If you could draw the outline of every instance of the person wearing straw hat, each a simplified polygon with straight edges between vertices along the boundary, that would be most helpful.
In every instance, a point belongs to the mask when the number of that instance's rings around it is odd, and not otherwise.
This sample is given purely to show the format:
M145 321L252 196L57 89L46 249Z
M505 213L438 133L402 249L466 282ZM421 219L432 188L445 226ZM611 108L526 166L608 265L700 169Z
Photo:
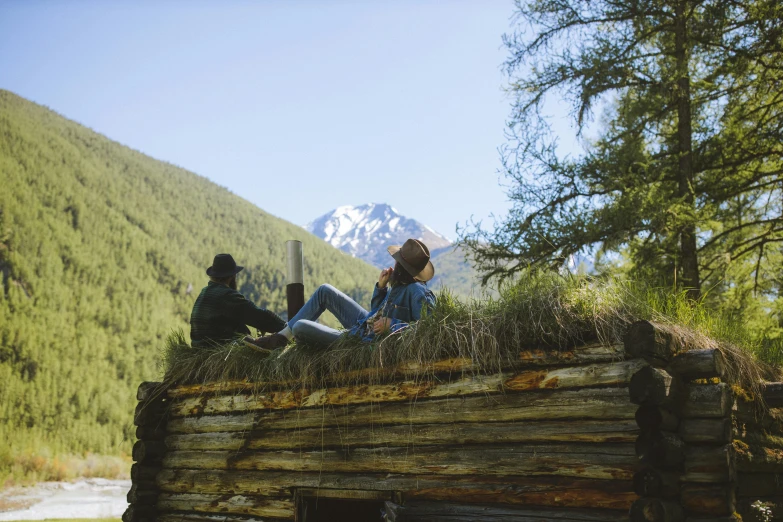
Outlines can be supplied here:
M237 290L236 276L244 267L238 266L230 254L219 254L214 257L213 264L205 271L210 279L207 286L203 288L195 303L190 317L192 346L199 347L225 343L251 333L246 325L252 326L263 332L276 332L285 326L285 321L273 312L256 306Z
M369 312L362 307L347 295L328 284L321 285L297 314L277 333L271 336L255 338L245 337L247 345L260 350L268 350L286 346L292 338L317 346L327 346L343 335L355 335L368 342L373 340L376 336L399 331L420 318L423 309L435 306L435 294L425 285L434 275L435 271L430 259L429 251L425 244L416 239L409 239L401 246L389 246L387 250L395 261L395 266L382 270L374 289ZM341 331L315 322L326 309L332 312L346 330Z

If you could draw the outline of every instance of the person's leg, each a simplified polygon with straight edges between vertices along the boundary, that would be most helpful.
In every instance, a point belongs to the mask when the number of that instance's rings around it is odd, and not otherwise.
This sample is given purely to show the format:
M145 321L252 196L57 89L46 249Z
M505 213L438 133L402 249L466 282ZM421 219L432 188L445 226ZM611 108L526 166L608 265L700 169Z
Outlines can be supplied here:
M308 344L316 345L322 347L326 347L339 338L342 334L340 331L307 319L299 319L292 329L294 334L298 340L301 340Z
M368 315L367 311L347 295L327 283L319 287L295 316L288 321L288 326L292 331L300 320L315 321L327 310L334 314L344 328L349 328Z

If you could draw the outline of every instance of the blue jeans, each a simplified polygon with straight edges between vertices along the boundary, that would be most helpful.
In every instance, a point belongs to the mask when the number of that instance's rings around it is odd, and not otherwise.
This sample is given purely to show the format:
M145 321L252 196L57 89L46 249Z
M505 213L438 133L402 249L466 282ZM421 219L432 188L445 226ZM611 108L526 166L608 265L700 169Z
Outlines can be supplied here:
M315 322L326 309L335 316L344 328L349 329L359 321L368 317L369 313L362 307L347 295L327 283L319 287L294 317L289 320L288 325L296 337L308 343L323 346L327 346L339 338L343 332Z

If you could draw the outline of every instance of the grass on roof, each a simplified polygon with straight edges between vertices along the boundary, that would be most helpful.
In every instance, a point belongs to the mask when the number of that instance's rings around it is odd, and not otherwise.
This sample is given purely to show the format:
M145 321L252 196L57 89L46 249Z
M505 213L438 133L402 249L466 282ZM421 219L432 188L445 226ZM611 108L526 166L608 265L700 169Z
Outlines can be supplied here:
M712 314L701 304L688 301L684 294L618 278L595 278L587 276L562 275L552 272L534 272L526 275L501 290L499 297L480 301L462 301L445 291L440 291L435 309L411 327L368 344L347 335L327 349L317 349L299 344L266 356L238 343L196 349L190 347L182 330L172 332L167 341L164 353L165 383L197 383L246 380L260 384L285 381L312 386L329 379L337 381L340 373L370 368L381 370L405 362L427 363L454 357L469 359L484 372L490 373L518 364L519 350L536 349L559 351L590 342L620 343L629 324L638 320L649 320L679 329L693 346L720 348L728 358L732 372L728 380L750 387L764 379L777 378L777 372L770 363L779 363L782 346L766 346L741 324Z

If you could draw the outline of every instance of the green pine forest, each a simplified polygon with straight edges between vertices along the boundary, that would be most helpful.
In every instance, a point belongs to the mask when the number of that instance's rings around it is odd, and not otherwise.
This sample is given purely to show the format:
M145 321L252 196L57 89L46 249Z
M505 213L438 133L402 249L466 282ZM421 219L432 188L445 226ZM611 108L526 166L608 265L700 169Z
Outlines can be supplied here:
M238 196L204 178L170 164L147 157L7 91L0 91L0 305L0 454L0 484L10 476L29 471L28 457L99 454L128 455L134 436L131 420L138 382L161 377L160 356L164 338L176 327L186 331L192 303L207 280L204 270L217 252L230 252L245 268L238 281L241 291L258 305L285 312L285 240L298 239L304 243L306 288L328 281L367 304L377 272L374 268L339 251L299 227L268 214Z

